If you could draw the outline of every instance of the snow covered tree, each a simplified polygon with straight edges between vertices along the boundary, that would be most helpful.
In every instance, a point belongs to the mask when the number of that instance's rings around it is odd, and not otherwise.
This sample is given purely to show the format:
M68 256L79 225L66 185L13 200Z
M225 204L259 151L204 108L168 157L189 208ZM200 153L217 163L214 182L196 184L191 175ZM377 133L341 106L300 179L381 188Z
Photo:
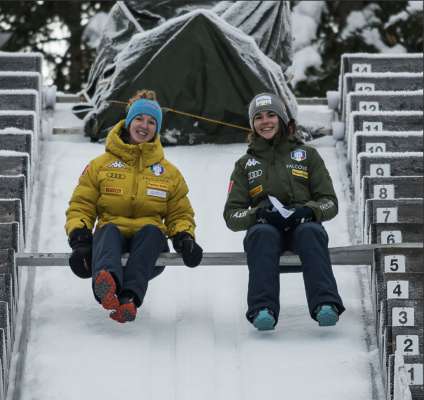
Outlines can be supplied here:
M114 3L97 1L88 2L68 1L0 1L0 32L7 33L7 41L2 45L1 51L37 51L43 54L49 71L50 83L55 83L59 89L73 92L80 91L81 83L86 80L94 56L93 51L82 41L82 34L85 26L90 18L97 13L109 10Z
M328 1L299 1L293 2L293 18L294 22L293 33L295 38L294 47L294 67L295 75L292 83L295 89L295 93L300 96L317 96L324 97L327 90L337 89L341 54L345 53L358 52L394 52L398 53L407 52L423 52L423 1Z

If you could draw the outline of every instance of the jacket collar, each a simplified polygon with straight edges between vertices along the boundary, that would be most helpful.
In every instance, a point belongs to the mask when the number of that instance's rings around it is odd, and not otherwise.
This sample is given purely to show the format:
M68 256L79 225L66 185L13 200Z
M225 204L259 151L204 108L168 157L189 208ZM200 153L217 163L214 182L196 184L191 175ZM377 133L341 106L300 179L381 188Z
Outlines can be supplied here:
M263 156L265 157L272 152L283 153L288 151L295 147L303 144L300 140L293 135L288 136L280 132L271 140L267 140L260 136L261 135L254 134L252 138L252 142L249 144L248 153Z
M123 141L120 136L125 124L125 120L122 120L116 124L109 133L106 140L106 151L118 157L129 164L133 164L140 158L144 167L159 163L164 157L164 153L162 145L161 146L159 135L156 134L154 141L140 144L128 144Z

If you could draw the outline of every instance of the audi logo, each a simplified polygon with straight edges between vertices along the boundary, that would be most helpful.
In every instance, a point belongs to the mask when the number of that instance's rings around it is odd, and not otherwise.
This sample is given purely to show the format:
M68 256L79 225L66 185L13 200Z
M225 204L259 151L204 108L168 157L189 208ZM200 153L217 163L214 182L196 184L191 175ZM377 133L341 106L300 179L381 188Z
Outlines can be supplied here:
M250 180L255 179L263 175L263 170L259 169L261 170L258 170L252 171L248 173L248 179Z

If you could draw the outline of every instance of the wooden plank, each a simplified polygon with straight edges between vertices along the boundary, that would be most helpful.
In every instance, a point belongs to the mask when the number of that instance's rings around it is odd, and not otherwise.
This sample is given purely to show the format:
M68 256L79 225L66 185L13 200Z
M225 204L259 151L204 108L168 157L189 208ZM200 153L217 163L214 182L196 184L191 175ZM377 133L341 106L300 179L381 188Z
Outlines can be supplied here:
M40 93L42 85L41 81L42 79L40 74L35 72L28 72L24 73L18 72L0 72L0 87L4 90L12 90L33 89Z
M19 152L24 152L28 153L31 158L32 139L32 135L33 135L32 131L24 131L13 133L12 132L8 133L7 129L2 131L0 134L0 150L9 150ZM12 131L13 129L9 130Z
M346 120L348 116L347 111L347 96L350 92L387 91L412 91L421 90L423 84L422 82L423 76L422 72L418 73L406 73L401 72L390 74L380 73L347 73L343 75L341 79L342 85L341 91L342 105L342 121Z
M368 230L364 229L364 234L367 233L366 242L369 243L390 244L406 242L417 242L423 240L422 224L418 223L372 223L368 225Z
M12 111L0 111L0 129L15 128L26 131L33 131L34 133L36 123L35 120L36 116L34 112L30 111L14 111L12 114Z
M355 158L359 153L366 152L372 153L385 152L409 152L424 148L423 147L423 132L415 131L411 132L399 131L395 132L385 131L368 132L360 131L353 132L353 141L352 158Z
M29 154L25 153L12 153L4 152L0 150L0 176L16 176L23 175L27 177L27 184L29 184L30 180L29 176L30 172Z
M43 56L41 53L33 52L2 52L0 55L0 71L35 71L41 74L42 70L42 64Z
M409 198L420 198L424 197L424 180L423 176L395 176L377 177L363 176L362 181L362 201L373 198L384 199Z
M417 248L395 248L391 249L389 247L376 249L374 256L375 256L375 262L373 263L373 267L376 271L377 274L388 273L411 273L420 272L424 273L424 255L422 250Z
M22 110L38 112L40 108L38 102L38 92L34 90L30 89L31 90L0 90L0 110L11 110L24 111Z
M386 346L386 350L387 354L393 354L397 349L403 354L401 355L407 356L423 354L424 346L423 347L424 330L423 328L411 327L400 327L386 326L385 329Z
M14 302L14 306L17 310L17 305L19 293L19 270L16 266L14 254L14 250L10 248L8 249L0 249L0 274L10 274L12 277L12 292L13 290L12 297Z
M392 223L423 224L423 198L411 198L405 199L369 199L365 201L364 227L367 228L369 224L375 223L379 223L383 224Z
M387 248L393 250L408 248L419 249L423 249L423 243L400 243L387 245L381 244L356 245L352 246L336 247L329 249L331 260L334 265L367 265L372 263L374 258L374 250ZM21 252L16 254L16 264L19 266L36 267L49 266L68 266L68 260L71 253L27 253ZM239 252L233 252L217 253L204 253L201 265L246 265L246 254ZM159 258L157 264L159 266L169 265L176 266L184 265L181 256L176 253L162 253ZM298 256L288 252L280 258L280 266L300 266L301 264ZM123 260L125 263L126 259L124 256Z
M354 111L423 111L423 90L418 90L416 91L391 91L357 92L352 92L347 95L347 113Z
M84 128L82 127L70 127L66 128L54 127L53 130L53 134L70 134L83 135L84 133Z
M9 223L0 223L0 249L5 249L12 248L16 251L20 250L21 245L20 241L20 237L19 222L11 222Z
M386 316L385 315L386 325L402 327L412 327L423 328L424 320L424 299L413 300L399 299L388 299L384 300Z
M361 189L362 178L365 176L377 177L398 176L419 176L424 174L423 157L423 152L409 152L403 153L387 152L385 153L359 153L357 159L357 168L355 174L351 176L354 180L354 189L357 194L361 193L362 187Z
M342 74L350 72L358 73L371 72L423 72L423 54L421 53L398 54L368 53L344 53L341 58L341 72Z

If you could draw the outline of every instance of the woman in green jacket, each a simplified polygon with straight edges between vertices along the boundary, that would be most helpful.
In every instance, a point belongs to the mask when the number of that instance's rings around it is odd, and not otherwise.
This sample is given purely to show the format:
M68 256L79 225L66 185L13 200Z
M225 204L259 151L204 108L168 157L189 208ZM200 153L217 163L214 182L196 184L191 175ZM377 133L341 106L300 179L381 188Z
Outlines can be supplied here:
M330 176L321 157L313 147L307 146L294 135L295 129L294 121L290 120L283 102L273 93L261 93L253 98L249 107L249 119L252 131L247 152L236 163L230 181L228 195L224 211L224 216L227 226L234 231L248 230L244 242L249 271L248 302L247 318L258 330L271 330L277 324L280 306L279 301L279 258L284 251L290 250L298 254L301 260L307 300L311 317L319 322L320 327L335 325L344 309L332 270L328 249L328 236L321 223L334 217L338 210L338 204Z
M186 266L193 267L198 266L202 258L202 249L194 240L194 213L187 196L188 188L183 177L177 168L164 158L164 153L159 137L162 119L162 112L153 91L143 90L130 100L126 119L119 122L109 133L106 142L106 152L90 162L84 170L70 200L65 227L73 251L69 260L72 271L79 277L93 279L93 290L96 298L106 310L112 310L110 318L122 323L135 320L137 308L142 304L149 281L165 269L154 266L161 252L169 251L167 237L171 237L175 251L181 253ZM129 257L125 269L121 264L121 255L129 251ZM92 232L95 226L94 237Z

